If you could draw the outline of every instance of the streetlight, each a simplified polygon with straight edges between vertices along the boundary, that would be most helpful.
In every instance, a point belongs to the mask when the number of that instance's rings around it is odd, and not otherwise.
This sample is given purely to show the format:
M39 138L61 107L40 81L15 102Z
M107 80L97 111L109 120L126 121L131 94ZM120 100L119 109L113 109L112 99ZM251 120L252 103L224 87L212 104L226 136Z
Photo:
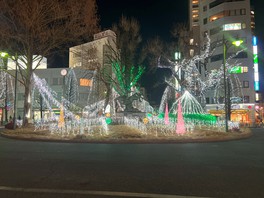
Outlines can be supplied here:
M67 70L66 69L62 69L61 72L62 77L63 75L63 91L62 96L66 98L64 95L65 95L65 77L67 74Z
M226 74L226 63L227 47L228 40L225 40L224 33L223 35L223 68L224 86L225 109L225 131L228 132L228 122L230 119L231 112L230 101L230 93L229 80ZM244 42L241 40L235 40L237 41L233 41L232 44L238 47L239 46Z

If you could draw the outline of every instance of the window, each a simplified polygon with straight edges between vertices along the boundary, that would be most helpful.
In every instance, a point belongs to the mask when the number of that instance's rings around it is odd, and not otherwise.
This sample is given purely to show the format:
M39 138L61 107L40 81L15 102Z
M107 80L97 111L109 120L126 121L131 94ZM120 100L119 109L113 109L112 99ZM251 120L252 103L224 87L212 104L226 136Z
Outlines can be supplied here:
M246 9L240 9L240 15L246 15Z
M206 97L206 104L210 104L210 98L208 97Z
M194 49L190 49L190 56L193 57L194 55Z
M249 88L249 81L243 81L243 88Z
M203 24L207 24L207 18L204 18L203 20Z
M244 96L244 103L249 103L250 99L250 97L248 96Z
M243 51L244 52L241 52L234 57L235 58L247 58L248 57L247 52Z
M222 27L215 27L217 28L210 29L210 35L213 35L219 33L221 30L222 32Z
M221 12L220 12L214 15L210 16L209 21L211 22L224 17L225 16L225 12L223 11Z
M211 57L211 62L213 62L218 61L223 59L223 54L217 54L219 55L215 55Z
M213 2L209 4L209 7L210 9L219 5L226 2L232 2L241 1L245 1L243 0L217 0L213 1Z
M58 78L58 83L59 85L63 85L63 76L62 78Z
M230 16L235 16L236 14L236 10L230 10Z
M90 79L80 78L80 86L90 86L91 87L93 83L94 82Z
M204 12L207 11L207 6L205 6L207 5L203 6L203 10Z

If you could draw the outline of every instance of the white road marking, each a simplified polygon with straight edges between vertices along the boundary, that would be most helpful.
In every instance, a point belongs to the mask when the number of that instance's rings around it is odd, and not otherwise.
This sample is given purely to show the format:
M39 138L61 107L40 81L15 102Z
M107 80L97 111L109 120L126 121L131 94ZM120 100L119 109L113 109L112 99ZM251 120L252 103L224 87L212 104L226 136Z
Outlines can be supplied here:
M104 191L100 191L80 190L70 190L56 189L52 189L32 188L22 188L14 187L0 186L0 191L11 191L22 192L41 193L47 193L66 194L75 194L86 195L97 195L110 196L114 196L121 197L119 196L126 197L132 197L151 198L197 198L201 198L203 197L186 196L172 195L160 194L140 193L122 192Z

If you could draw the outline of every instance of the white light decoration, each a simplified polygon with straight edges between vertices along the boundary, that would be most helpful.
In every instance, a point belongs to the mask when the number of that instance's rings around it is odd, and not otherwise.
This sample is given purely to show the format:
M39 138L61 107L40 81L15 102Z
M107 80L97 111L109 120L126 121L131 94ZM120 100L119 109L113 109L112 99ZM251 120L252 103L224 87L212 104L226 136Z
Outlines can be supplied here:
M214 90L214 98L216 103L220 103L221 96L223 92L223 64L216 70L212 70L206 71L206 79L203 79L199 71L197 66L200 62L205 60L205 59L210 57L213 52L210 49L210 39L207 35L207 40L205 44L205 49L201 55L196 55L190 59L184 59L180 61L174 62L167 59L167 62L169 62L169 65L161 65L161 58L158 59L158 68L167 68L171 70L172 74L172 78L165 81L170 87L177 91L181 91L172 83L172 79L176 79L179 83L182 90L187 90L191 94L197 98L200 98L200 102L205 101L205 96L208 91ZM231 97L243 97L243 91L241 87L241 82L236 74L227 74L228 78L230 79ZM241 64L236 61L230 64L232 58L236 56L241 52L245 50L245 49L244 49L238 51L226 59L226 67L228 71L235 66L240 66ZM160 106L159 111L164 110L164 101L168 94L168 90L165 88L164 94L162 98ZM181 80L180 75L181 70L184 74L183 81ZM179 69L175 71L175 68Z
M183 95L178 99L176 101L173 105L171 109L170 108L170 112L176 114L178 110L178 104L180 100L181 104L182 110L181 110L183 114L203 114L205 113L202 107L198 101L187 91L185 91Z

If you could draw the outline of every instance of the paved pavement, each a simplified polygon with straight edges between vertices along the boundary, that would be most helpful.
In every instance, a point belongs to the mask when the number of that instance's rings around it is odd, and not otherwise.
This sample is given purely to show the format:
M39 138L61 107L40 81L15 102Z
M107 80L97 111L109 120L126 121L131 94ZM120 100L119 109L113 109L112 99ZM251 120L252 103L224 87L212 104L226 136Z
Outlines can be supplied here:
M187 196L202 197L264 197L264 129L253 129L253 136L248 139L224 142L176 144L90 144L35 142L14 140L0 138L0 197L52 197L126 197L183 197Z

